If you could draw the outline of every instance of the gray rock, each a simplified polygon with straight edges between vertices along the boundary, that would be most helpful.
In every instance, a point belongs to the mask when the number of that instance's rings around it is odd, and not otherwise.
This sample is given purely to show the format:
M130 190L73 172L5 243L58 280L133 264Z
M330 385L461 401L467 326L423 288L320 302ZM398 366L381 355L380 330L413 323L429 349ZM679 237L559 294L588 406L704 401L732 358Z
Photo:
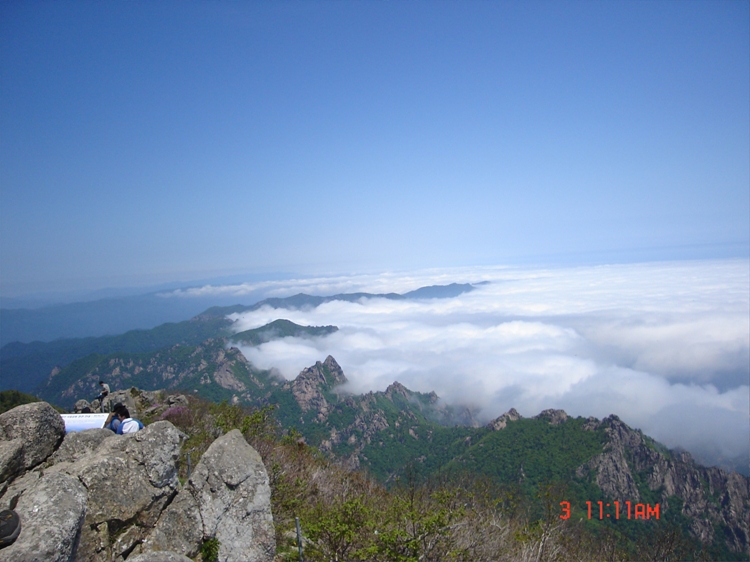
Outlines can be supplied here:
M89 429L83 431L70 433L66 435L61 445L50 458L48 462L54 464L65 462L75 462L92 454L97 447L107 438L111 437L115 434L107 429Z
M61 416L48 404L43 401L19 406L5 413L0 416L0 427L8 442L19 438L23 443L21 450L16 453L18 460L11 462L7 462L1 469L4 476L0 482L6 481L18 475L20 470L27 470L41 463L51 455L62 440L65 434L65 427ZM10 449L6 446L3 452L7 455ZM12 470L14 465L17 470Z
M292 381L284 385L284 389L290 389L293 395L303 412L313 409L319 412L317 418L321 423L325 421L330 411L330 407L321 390L332 390L334 387L348 382L341 368L330 354L322 364L319 360L314 366L305 369ZM389 390L396 387L408 392L400 383L393 383L385 393L390 397Z
M273 561L275 549L275 541L273 523L270 507L270 488L267 474L259 454L245 440L240 431L235 429L215 441L204 454L197 466L190 483L200 507L204 537L215 537L220 541L219 560L234 561Z
M189 556L195 556L201 539L216 537L219 541L219 560L226 561L260 562L273 560L275 549L274 527L270 507L270 488L267 473L259 455L245 440L239 430L233 430L215 441L204 454L195 469L187 486L183 488L157 524L153 534L143 543L144 550L154 548L170 550Z
M35 470L27 472L13 480L7 487L2 496L2 508L13 508L14 504L26 490L34 485L39 479L42 473L38 470Z
M177 474L177 463L181 441L184 435L169 422L157 422L134 434L118 436L114 435L104 440L93 454L67 466L65 470L79 478L88 491L88 509L76 555L78 561L100 561L111 560L128 552L133 546L142 541L158 519L165 507L174 496L178 485Z
M179 395L172 395L168 396L166 401L168 406L188 406L189 403L187 397L181 394Z
M604 452L593 457L586 463L576 469L576 474L579 478L585 476L592 471L596 474L595 481L606 497L617 498L621 501L629 501L636 502L640 500L640 493L627 460L626 449L639 446L642 441L640 435L630 429L615 416L611 416L603 420L602 424L607 426L605 430L608 440L604 447ZM558 410L548 410L536 417L538 418L544 415L551 419L555 412L562 412Z
M543 411L531 419L547 419L551 425L558 425L567 421L568 417L567 413L564 410L548 409Z
M192 562L191 559L183 555L173 552L165 551L155 552L147 552L133 556L127 558L128 562Z
M136 548L136 552L144 552L152 550L168 550L177 552L189 557L197 556L203 537L203 526L199 504L187 486L181 490L173 501L164 512L158 522L153 532L146 538L141 546Z
M14 478L23 472L24 468L23 463L23 455L24 441L20 438L7 441L0 441L0 482L6 482Z
M74 547L86 510L87 501L86 490L77 478L61 473L45 474L21 496L15 509L21 520L21 532L18 538L12 545L0 550L0 562L60 562L74 560L73 553Z
M507 426L507 422L516 421L523 418L515 409L516 408L512 408L508 411L497 418L488 423L486 427L494 431L498 431L503 429Z
M77 401L76 402L74 406L74 413L81 413L86 408L91 408L91 404L86 400L82 399Z
M120 403L124 404L127 408L132 417L138 418L139 413L133 393L130 388L111 392L105 399L105 405L111 410L115 404ZM136 389L136 396L138 391Z

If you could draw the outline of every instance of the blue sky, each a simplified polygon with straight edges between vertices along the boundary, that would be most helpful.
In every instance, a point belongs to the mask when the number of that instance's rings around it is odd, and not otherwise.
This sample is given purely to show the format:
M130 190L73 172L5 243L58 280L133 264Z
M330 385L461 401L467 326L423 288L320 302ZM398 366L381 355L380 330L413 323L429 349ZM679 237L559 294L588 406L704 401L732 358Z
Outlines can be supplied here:
M43 291L137 285L242 273L288 272L310 274L529 263L612 263L679 259L748 257L750 243L750 2L419 2L4 3L0 4L0 290L6 296Z

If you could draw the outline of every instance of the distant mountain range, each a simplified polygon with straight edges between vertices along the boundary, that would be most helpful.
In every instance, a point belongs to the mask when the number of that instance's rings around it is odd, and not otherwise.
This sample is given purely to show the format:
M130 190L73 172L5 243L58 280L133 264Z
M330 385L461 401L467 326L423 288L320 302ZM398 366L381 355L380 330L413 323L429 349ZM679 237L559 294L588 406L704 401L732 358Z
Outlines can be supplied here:
M0 389L14 389L24 392L32 392L55 369L62 369L76 359L92 354L110 354L118 351L132 353L145 353L176 345L196 345L210 338L222 338L230 335L232 322L225 317L229 314L256 310L264 306L291 310L317 306L323 303L337 300L355 302L361 299L380 298L396 300L438 298L451 298L474 289L474 285L453 283L449 285L424 287L404 294L347 293L324 297L307 295L302 293L286 298L269 298L251 305L213 306L190 319L174 323L166 323L149 330L131 330L121 335L62 339L49 342L34 341L30 343L10 342L0 348ZM99 306L94 303L84 303L80 306ZM122 305L126 308L129 301L125 300ZM6 323L6 315L1 320ZM76 323L71 318L66 321Z
M258 310L264 306L294 310L316 307L327 302L337 301L356 302L362 299L368 299L377 298L395 300L437 299L452 298L475 289L475 285L454 283L447 285L426 286L403 294L394 293L376 294L363 292L338 294L331 296L313 296L302 293L284 298L267 298L253 305L238 305L223 307L212 307L205 311L202 315L215 316L226 316L230 314Z
M61 338L97 337L118 334L131 330L149 329L168 322L177 322L193 317L210 307L217 306L216 313L221 314L220 310L250 310L263 304L287 308L298 306L312 306L315 301L326 302L332 300L353 300L376 297L401 299L444 298L452 297L472 289L472 284L455 284L425 287L403 294L376 295L367 293L341 294L328 297L315 297L308 295L297 295L288 299L278 298L266 299L254 305L243 305L231 306L236 296L198 296L182 297L165 295L165 291L156 291L145 294L116 296L90 301L50 305L37 308L0 308L0 347L12 342L50 341ZM262 297L257 290L245 298Z
M120 334L126 331L136 329L149 329L167 322L177 322L190 318L216 303L216 299L186 298L164 298L155 293L145 295L108 298L94 301L52 305L34 309L22 308L0 308L0 346L13 342L51 341L60 338L100 337L106 335Z

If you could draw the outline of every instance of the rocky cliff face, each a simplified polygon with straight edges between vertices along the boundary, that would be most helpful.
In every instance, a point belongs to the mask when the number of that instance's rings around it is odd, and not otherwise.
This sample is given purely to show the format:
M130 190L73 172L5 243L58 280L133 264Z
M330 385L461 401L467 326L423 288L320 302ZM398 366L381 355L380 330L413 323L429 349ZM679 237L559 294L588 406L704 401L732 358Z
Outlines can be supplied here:
M331 392L334 388L348 382L341 368L332 356L328 356L323 363L319 361L311 367L305 369L291 382L284 385L282 390L289 390L304 413L314 409L317 413L317 419L324 423L330 411L330 405L324 396L324 392Z
M303 370L295 379L284 384L271 398L281 404L278 413L285 425L293 425L305 435L312 437L311 444L318 446L324 451L342 459L345 466L353 470L359 469L367 458L363 452L366 447L382 441L384 433L392 440L403 431L412 439L419 439L418 432L428 424L453 425L457 423L476 426L472 414L467 408L457 410L443 403L434 392L426 394L411 391L399 382L394 382L382 392L372 392L362 395L352 395L341 388L347 381L343 371L333 357L329 356L325 360ZM290 393L294 400L293 407L280 400L283 392Z
M659 504L662 517L672 510L678 510L680 515L689 522L689 533L706 545L723 541L730 552L750 554L750 479L737 473L728 473L716 467L709 468L698 465L688 453L670 451L638 430L630 428L614 414L600 421L592 417L581 421L581 430L585 432L601 432L603 439L602 452L593 456L574 471L578 479L592 481L601 491L603 497L623 502ZM514 408L489 423L486 427L493 431L504 431L511 423L523 419ZM571 418L562 410L545 410L533 418L557 426L568 423Z
M687 452L671 452L638 431L629 427L613 414L601 421L591 418L585 428L592 431L602 428L608 437L603 451L576 470L579 477L592 473L596 483L607 497L636 502L646 502L645 494L658 498L662 510L677 509L690 521L690 533L705 544L717 540L725 541L730 551L750 553L750 479L737 473L728 473L719 468L698 466Z
M189 482L182 486L177 477L177 460L184 435L169 422L159 421L134 434L119 436L103 429L64 435L64 424L59 415L46 403L36 403L18 407L0 416L0 449L20 451L16 456L4 455L0 460L0 505L16 509L21 519L22 529L17 541L0 551L0 561L70 561L89 562L122 561L130 559L155 560L152 551L162 551L158 556L165 560L185 560L184 556L195 556L205 539L218 538L220 560L271 561L275 550L268 477L259 456L236 430L219 437L200 460Z

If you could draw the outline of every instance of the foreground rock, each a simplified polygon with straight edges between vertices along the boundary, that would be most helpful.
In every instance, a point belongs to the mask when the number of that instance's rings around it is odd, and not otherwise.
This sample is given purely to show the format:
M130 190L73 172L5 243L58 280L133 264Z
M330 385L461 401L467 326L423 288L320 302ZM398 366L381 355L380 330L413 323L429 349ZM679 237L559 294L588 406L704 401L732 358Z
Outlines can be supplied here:
M19 407L1 416L0 465L7 476L0 491L0 508L15 507L23 524L18 539L10 546L0 550L0 562L68 561L87 562L123 561L182 562L197 555L203 542L211 537L219 540L221 561L272 561L275 550L268 478L260 457L237 430L221 437L212 444L199 462L189 483L181 488L177 475L179 454L184 435L168 421L155 422L135 434L117 436L107 430L96 429L67 435L60 445L62 419L48 404L38 403Z
M22 522L22 531L16 541L10 546L0 550L0 562L61 562L73 559L74 548L86 512L87 502L86 488L76 477L59 473L53 473L42 476L27 489L20 497L15 508Z
M65 436L65 427L61 416L48 404L44 402L37 402L19 406L5 413L0 416L0 484L4 484L30 469L40 464L52 454Z
M219 542L219 560L243 560L248 562L272 560L275 550L274 528L270 508L270 488L266 471L259 455L245 440L239 430L233 430L215 441L204 454L197 466L187 486L182 489L157 524L153 534L143 545L143 549L172 551L191 557L195 556L198 550L195 545L205 538L216 538Z
M124 557L143 540L156 522L161 512L176 493L178 485L177 466L182 435L170 422L158 422L133 435L113 436L105 439L92 455L65 467L65 471L78 477L88 491L89 503L80 543L76 553L76 561L103 561Z
M133 556L128 558L128 562L192 562L191 559L183 555L167 551L163 551L161 552L150 552Z

